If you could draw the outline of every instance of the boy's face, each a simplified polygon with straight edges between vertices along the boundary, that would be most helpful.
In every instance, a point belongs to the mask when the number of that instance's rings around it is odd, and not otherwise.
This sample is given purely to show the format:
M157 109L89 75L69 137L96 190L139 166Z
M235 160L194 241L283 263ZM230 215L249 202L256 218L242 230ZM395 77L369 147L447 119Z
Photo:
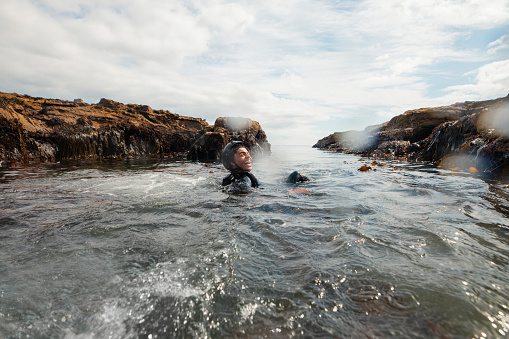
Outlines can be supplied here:
M252 165L251 161L252 159L247 149L243 147L240 147L235 154L233 158L234 162L232 163L237 167L241 169L246 171L250 171L252 169Z

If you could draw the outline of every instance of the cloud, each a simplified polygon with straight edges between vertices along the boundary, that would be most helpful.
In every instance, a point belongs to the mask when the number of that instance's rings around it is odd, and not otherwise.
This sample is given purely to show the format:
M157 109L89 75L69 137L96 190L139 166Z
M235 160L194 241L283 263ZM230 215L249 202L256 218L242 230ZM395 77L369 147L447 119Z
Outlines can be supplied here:
M509 27L509 0L451 0L424 1L416 0L312 1L308 0L270 1L177 0L173 1L155 0L149 3L141 0L19 0L0 3L0 70L1 90L68 99L80 97L89 102L96 102L103 97L127 103L147 104L157 109L168 109L180 114L206 118L212 124L217 116L244 116L259 121L271 139L286 143L311 143L354 122L361 128L386 121L404 110L432 105L443 105L462 100L490 99L507 90L507 63L504 53L508 46L508 37L499 33ZM478 32L491 32L481 45L472 43ZM438 85L433 74L455 79L444 85ZM439 95L430 96L430 87L440 87ZM447 65L455 63L455 74Z
M385 32L392 35L408 36L408 30L428 35L427 29L435 27L434 31L447 27L455 29L464 28L488 28L507 23L508 2L504 0L492 0L489 4L481 0L443 0L431 1L408 0L404 1L392 0L368 0L363 2L363 10L359 11L360 16L371 20L360 26L363 30L370 32L378 32L371 29L376 28L386 28L386 30L378 30L379 34ZM448 34L434 37L448 39Z
M248 10L239 4L231 3L222 4L217 2L212 2L211 7L203 6L199 16L200 23L206 27L210 27L219 44L228 44L234 42L235 39L243 35L248 27L253 24L254 18L252 14L247 11Z
M509 49L509 35L503 35L503 36L496 40L488 44L487 49L488 47L488 54L495 54L501 51Z
M509 59L491 63L484 65L476 70L468 73L474 77L474 83L461 85L451 86L445 89L448 91L455 97L460 98L460 100L478 100L486 98L493 98L505 96L509 93Z

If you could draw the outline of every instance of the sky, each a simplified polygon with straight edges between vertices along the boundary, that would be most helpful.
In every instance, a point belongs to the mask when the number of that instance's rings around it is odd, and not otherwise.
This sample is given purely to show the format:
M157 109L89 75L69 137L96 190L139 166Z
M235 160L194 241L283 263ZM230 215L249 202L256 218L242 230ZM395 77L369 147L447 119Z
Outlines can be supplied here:
M448 105L458 102L493 99L509 95L509 0L244 0L234 1L212 0L0 0L0 91L40 97L68 100L79 98L90 104L106 98L127 104L141 104L183 115L202 118L212 125L217 117L245 117L259 122L273 145L311 145L334 132L363 129L368 126L382 123L410 109Z

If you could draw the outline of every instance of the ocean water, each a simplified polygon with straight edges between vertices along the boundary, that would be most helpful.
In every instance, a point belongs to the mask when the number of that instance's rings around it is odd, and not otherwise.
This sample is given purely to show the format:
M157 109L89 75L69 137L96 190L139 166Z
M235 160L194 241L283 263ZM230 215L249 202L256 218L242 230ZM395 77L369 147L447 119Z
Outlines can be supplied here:
M509 332L509 180L503 176L492 178L478 173L447 171L423 164L388 161L367 172L358 171L361 165L370 164L372 160L297 146L273 148L273 156L255 159L253 172L262 183L262 188L246 192L224 190L219 184L227 172L218 164L159 159L91 161L0 169L0 337L7 338L503 338ZM283 183L286 176L295 169L313 178L312 182L296 185Z

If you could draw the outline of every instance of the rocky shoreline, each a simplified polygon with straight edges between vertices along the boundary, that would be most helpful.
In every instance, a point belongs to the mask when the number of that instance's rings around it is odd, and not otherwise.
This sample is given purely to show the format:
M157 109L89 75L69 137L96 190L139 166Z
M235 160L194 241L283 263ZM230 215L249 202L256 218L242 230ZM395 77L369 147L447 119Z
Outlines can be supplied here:
M265 133L259 123L246 118L220 117L211 126L203 119L183 116L164 110L154 110L147 105L125 104L102 98L98 104L88 104L79 99L72 101L49 99L0 92L0 164L51 162L70 160L106 158L159 157L177 157L200 161L214 162L219 159L222 148L231 140L242 140L251 147L253 154L270 154L271 146ZM358 154L380 159L402 159L428 162L452 169L498 172L509 168L509 96L492 100L458 103L448 106L410 110L381 125L367 127L364 131L337 132L319 140L313 147L330 151Z
M163 110L155 110L145 105L125 104L102 98L98 104L88 104L79 99L68 101L53 99L36 98L26 95L0 93L0 164L21 163L55 162L69 160L104 158L121 158L154 156L163 157L187 157L194 160L214 162L218 160L222 149L230 140L241 140L247 143L255 153L270 153L271 146L259 123L246 118L220 117L212 127L204 119L183 116Z
M367 127L364 131L351 131L334 133L318 141L313 147L338 152L359 154L375 158L402 159L429 162L441 166L446 169L487 172L499 172L509 168L509 95L502 98L484 101L458 103L448 106L410 110L381 125Z

